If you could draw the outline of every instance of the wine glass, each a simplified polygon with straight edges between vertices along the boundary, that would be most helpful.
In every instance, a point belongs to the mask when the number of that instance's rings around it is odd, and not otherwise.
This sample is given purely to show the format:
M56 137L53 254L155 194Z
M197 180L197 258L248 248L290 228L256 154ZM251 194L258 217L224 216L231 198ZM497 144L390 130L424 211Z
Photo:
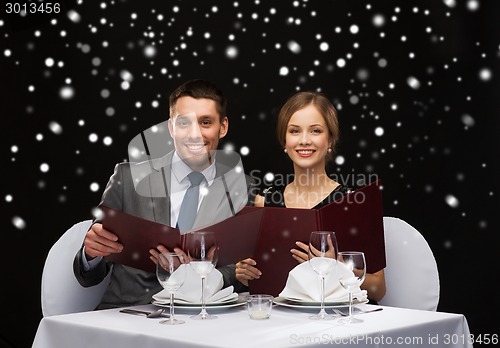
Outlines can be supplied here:
M205 284L207 275L214 269L217 262L217 257L218 247L214 233L205 231L196 231L198 232L193 232L187 235L186 243L188 256L190 260L190 264L193 270L201 276L201 284L202 294L201 298L202 302L202 308L199 314L190 318L203 320L208 319L214 319L218 317L216 316L208 314L206 310L205 295Z
M156 273L158 280L162 286L170 295L170 317L166 320L160 321L161 324L174 325L186 323L185 321L176 319L174 317L174 294L182 285L186 279L187 271L186 267L189 267L185 263L186 261L183 255L177 254L173 252L165 252L159 254L157 258Z
M328 320L336 317L326 313L324 304L325 292L325 278L329 273L333 271L337 263L336 257L337 251L337 242L335 232L329 231L312 231L310 237L308 255L309 264L316 273L320 276L321 282L321 308L319 313L310 317L310 319L319 320Z
M345 278L339 280L340 284L348 291L349 295L349 316L346 318L341 320L340 322L348 324L355 323L359 323L364 321L353 317L352 312L353 295L352 292L363 283L366 275L366 267L365 256L363 252L353 251L338 252L338 261L344 264L348 269L352 271L352 276Z

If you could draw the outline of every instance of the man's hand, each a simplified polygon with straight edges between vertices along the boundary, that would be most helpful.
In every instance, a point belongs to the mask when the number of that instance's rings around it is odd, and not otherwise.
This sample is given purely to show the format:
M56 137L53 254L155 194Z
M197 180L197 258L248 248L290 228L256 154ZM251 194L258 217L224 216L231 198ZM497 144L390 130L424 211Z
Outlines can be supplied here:
M99 256L105 257L113 253L119 253L123 250L123 246L121 243L117 242L118 238L116 235L108 231L102 227L102 224L97 223L92 225L91 229L87 233L84 242L86 258L89 260Z
M236 278L243 284L248 286L248 280L259 279L262 273L258 268L254 267L257 263L252 259L247 257L247 259L240 261L236 264L236 270L235 268Z
M155 249L151 249L149 250L150 254L150 260L156 264L158 263L158 256L160 253L165 254L172 252L164 246L162 245L158 245ZM182 264L187 263L188 259L188 257L184 251L182 249L178 248L174 248L173 252L179 255L179 259L180 259Z

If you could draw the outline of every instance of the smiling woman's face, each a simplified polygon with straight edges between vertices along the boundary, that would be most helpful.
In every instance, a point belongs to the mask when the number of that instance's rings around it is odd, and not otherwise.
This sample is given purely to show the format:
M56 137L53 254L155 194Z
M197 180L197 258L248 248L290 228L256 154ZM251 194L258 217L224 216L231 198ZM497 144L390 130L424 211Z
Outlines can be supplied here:
M169 121L169 130L174 142L175 149L182 160L194 170L201 171L206 168L212 163L213 155L217 149L219 143L219 139L224 137L227 133L228 127L228 121L227 116L223 118L222 122L216 108L216 104L214 100L203 98L197 99L186 96L178 99L175 105L175 115Z
M326 161L326 156L331 142L328 128L324 118L314 105L309 105L304 108L297 111L291 116L287 126L285 141L285 147L289 156L296 166L301 168L320 169L324 168Z

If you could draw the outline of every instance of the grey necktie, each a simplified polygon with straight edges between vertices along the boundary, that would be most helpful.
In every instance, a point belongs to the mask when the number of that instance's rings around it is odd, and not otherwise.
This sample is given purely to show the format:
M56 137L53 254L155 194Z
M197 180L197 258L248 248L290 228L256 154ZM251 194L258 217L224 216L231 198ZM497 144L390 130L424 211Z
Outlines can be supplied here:
M186 231L192 228L197 213L199 198L199 184L203 181L204 177L201 173L194 171L188 175L188 179L190 180L191 184L187 190L183 199L181 207L177 224L178 228L182 231Z

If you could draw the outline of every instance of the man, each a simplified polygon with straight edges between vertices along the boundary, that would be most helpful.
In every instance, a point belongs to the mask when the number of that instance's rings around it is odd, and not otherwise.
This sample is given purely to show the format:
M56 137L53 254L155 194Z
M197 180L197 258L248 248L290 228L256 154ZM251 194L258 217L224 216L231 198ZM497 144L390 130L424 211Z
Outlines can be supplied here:
M226 136L229 124L226 114L226 100L221 90L210 82L201 80L191 80L178 87L170 96L170 116L168 127L175 150L160 158L138 163L121 163L115 166L115 170L106 187L100 204L120 210L126 213L186 230L218 222L233 215L248 202L246 181L235 167L234 157L225 157L223 152L216 153L220 139ZM152 296L162 289L154 274L107 261L104 257L124 250L116 235L104 229L97 219L86 235L82 249L75 257L74 266L75 275L83 287L92 286L101 282L112 269L111 280L98 309L150 303ZM194 222L184 223L183 200L191 184L191 172L201 177L199 185L200 201ZM234 265L219 268L223 275L224 286L234 285L236 291L243 291L242 284L235 279ZM150 250L152 260L166 248L160 245L155 249ZM241 192L242 176L244 192Z

